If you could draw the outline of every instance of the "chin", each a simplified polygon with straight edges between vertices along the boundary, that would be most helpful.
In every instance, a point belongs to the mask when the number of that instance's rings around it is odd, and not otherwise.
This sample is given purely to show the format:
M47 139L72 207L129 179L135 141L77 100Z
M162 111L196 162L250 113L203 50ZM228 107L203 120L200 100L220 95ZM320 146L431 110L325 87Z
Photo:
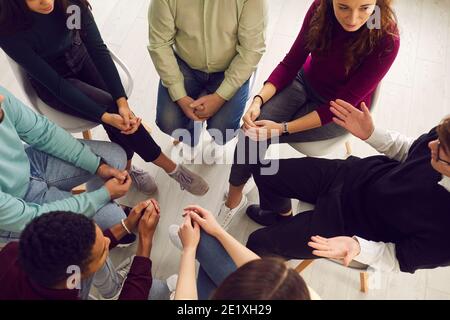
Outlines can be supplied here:
M350 32L355 32L361 29L364 25L352 27L347 26L349 25L342 24L341 25L345 31Z

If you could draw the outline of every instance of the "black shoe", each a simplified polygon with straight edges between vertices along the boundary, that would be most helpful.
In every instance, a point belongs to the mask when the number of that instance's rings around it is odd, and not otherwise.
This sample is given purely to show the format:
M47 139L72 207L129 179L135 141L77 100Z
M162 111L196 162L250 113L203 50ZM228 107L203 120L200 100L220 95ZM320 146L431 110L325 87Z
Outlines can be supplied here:
M137 238L135 234L128 234L122 238L117 246L119 248L126 248L130 246L135 242Z
M260 206L258 205L253 205L249 207L248 208L246 212L246 213L250 219L251 219L257 223L264 226L271 226L286 220L292 217L293 216L292 214L288 216L283 216L275 212L271 211L261 210Z

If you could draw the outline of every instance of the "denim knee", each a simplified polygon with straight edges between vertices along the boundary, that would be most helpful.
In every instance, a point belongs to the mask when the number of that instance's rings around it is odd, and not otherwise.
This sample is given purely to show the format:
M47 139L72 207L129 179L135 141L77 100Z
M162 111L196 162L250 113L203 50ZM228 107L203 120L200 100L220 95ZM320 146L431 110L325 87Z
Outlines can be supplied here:
M109 153L108 156L104 157L105 161L111 166L117 169L121 170L125 170L127 163L127 155L123 148L117 144L115 143L110 143Z

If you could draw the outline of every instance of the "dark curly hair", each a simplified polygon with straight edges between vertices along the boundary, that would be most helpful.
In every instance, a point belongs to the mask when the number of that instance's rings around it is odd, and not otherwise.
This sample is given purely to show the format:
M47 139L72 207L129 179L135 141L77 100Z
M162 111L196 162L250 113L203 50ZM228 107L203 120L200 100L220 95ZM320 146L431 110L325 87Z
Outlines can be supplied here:
M62 212L55 212L44 215L33 220L26 228L21 235L19 246L19 260L23 268L32 281L47 288L52 288L68 278L67 269L70 266L79 266L83 273L90 261L91 253L96 237L96 228L94 222L85 216L78 214Z
M308 288L302 277L292 269L288 267L283 259L275 258L264 258L247 263L241 267L227 278L224 281L214 293L212 297L213 300L311 300Z
M31 12L28 7L25 0L0 0L0 35L9 35L26 30L32 26L32 19ZM90 3L86 0L55 0L55 10L66 14L69 6L73 4L81 6L83 8L87 8L91 9Z

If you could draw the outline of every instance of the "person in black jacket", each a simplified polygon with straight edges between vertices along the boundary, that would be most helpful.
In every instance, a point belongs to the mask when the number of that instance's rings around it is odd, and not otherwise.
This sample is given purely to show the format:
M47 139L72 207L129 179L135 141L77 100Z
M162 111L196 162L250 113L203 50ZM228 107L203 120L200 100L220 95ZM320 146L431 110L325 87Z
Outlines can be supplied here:
M309 158L279 160L279 172L271 177L262 175L260 166L254 165L252 170L260 193L260 204L248 208L247 215L255 221L268 227L257 231L250 236L247 246L259 255L276 254L289 259L313 259L319 257L341 259L347 266L353 259L380 271L399 271L413 273L419 269L427 269L450 265L449 237L450 221L450 116L437 127L417 139L411 139L397 133L375 128L369 111L364 103L361 107L361 111L344 101L338 100L331 103L335 122L385 155L361 159L354 157L344 160L333 160ZM291 198L316 205L314 210L292 216Z
M28 73L32 85L41 99L51 107L68 114L102 124L112 142L119 144L126 151L128 162L128 169L135 185L139 190L149 194L154 193L157 188L153 178L146 172L133 166L131 161L135 152L147 162L152 162L163 169L185 189L196 195L205 195L209 188L208 184L200 177L181 165L177 165L163 153L161 149L141 124L141 120L131 111L118 71L100 34L90 9L89 3L85 0L20 0L16 1L0 0L0 47Z

